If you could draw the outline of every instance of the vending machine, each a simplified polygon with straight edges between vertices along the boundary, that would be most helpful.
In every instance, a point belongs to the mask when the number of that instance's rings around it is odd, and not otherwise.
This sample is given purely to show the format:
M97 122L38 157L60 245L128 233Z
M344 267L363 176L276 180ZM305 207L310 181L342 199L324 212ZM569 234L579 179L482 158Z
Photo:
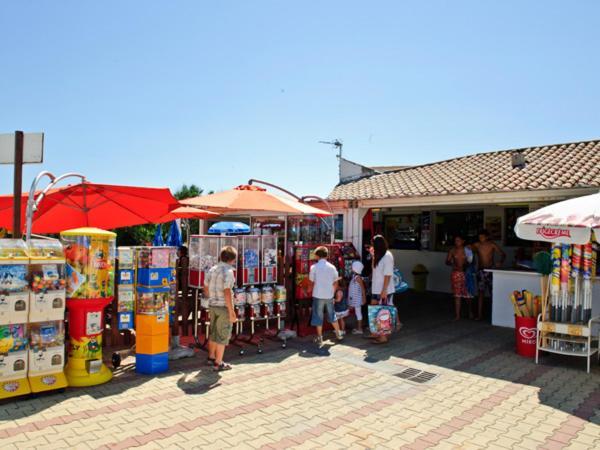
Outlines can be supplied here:
M118 261L118 269L116 277L117 283L117 322L119 330L128 330L134 328L135 300L135 270L134 259L135 249L132 247L120 247L117 249Z
M220 251L219 242L220 236L210 236L190 235L189 256L189 286L194 288L201 289L204 285L205 276L212 266L218 263Z
M29 259L27 249L24 242L19 239L0 239L0 399L8 398L27 394L31 392L30 385L27 377L28 367L28 326L29 296L28 265Z
M260 258L261 236L242 236L241 239L242 254L241 259L242 281L242 285L246 286L251 285L257 285L261 283L260 272Z
M277 274L278 262L278 237L274 235L265 235L261 237L261 250L262 256L261 261L262 283L267 284L273 284L277 283L278 273Z
M82 228L60 232L65 252L67 281L66 285L70 340L69 357L65 371L70 386L91 386L109 381L112 377L112 372L103 364L102 351L102 332L104 328L104 308L112 302L114 294L114 269L116 253L116 234L95 228Z
M173 287L176 280L176 247L138 247L135 258L136 264L136 372L149 375L163 372L168 370L168 356L170 336L169 331L169 310L175 301Z
M67 386L67 380L64 373L65 357L65 332L64 321L65 317L66 295L65 260L62 243L55 239L31 239L28 244L28 250L30 258L29 272L30 288L29 331L29 380L32 392L40 392L63 388Z

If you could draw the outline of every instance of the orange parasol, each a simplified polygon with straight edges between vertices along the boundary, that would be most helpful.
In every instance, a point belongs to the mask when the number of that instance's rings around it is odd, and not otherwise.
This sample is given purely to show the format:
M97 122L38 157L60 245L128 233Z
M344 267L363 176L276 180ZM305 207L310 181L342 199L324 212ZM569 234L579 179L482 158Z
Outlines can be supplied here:
M293 215L313 215L321 217L331 216L331 213L290 198L287 198L272 194L265 189L254 185L241 185L231 190L203 196L182 200L182 204L198 207L223 214L234 215L252 215L256 216L260 215L273 214L290 216Z
M171 221L179 219L194 219L199 220L208 219L217 217L221 214L193 207L187 206L180 206L164 216L157 221L157 223L162 223Z

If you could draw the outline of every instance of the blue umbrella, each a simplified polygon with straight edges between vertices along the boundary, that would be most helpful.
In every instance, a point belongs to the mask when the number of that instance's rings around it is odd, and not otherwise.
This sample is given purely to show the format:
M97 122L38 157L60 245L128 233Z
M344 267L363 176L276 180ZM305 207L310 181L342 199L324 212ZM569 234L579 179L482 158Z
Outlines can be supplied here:
M182 238L180 228L177 221L172 221L168 233L166 242L167 246L181 247L182 243Z
M238 222L218 222L209 227L208 234L220 235L221 234L242 234L250 232L250 227L244 223Z
M156 228L154 238L152 242L153 247L154 246L164 246L164 243L162 235L162 225L158 224Z

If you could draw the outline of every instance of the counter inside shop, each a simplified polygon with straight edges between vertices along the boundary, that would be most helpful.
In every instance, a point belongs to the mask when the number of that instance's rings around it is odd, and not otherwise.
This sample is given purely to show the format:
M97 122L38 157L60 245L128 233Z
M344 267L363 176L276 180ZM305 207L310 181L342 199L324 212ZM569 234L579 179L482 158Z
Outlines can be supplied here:
M536 294L541 294L541 279L542 275L533 271L527 271L495 269L488 269L493 274L492 309L492 325L514 328L515 324L513 303L512 305L510 298L513 291L518 291L527 290ZM595 277L592 282L592 316L600 315L600 278Z

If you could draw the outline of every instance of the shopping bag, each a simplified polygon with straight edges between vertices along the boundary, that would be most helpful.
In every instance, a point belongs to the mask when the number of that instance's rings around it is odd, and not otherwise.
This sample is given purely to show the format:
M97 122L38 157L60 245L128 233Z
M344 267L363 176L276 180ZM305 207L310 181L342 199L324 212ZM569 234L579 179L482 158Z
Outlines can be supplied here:
M395 293L398 294L404 292L408 290L408 285L404 280L403 274L397 269L395 267L393 274L393 279L392 279L395 289Z
M368 305L368 312L369 328L372 335L376 336L389 335L395 330L398 322L398 313L396 307L385 305Z

